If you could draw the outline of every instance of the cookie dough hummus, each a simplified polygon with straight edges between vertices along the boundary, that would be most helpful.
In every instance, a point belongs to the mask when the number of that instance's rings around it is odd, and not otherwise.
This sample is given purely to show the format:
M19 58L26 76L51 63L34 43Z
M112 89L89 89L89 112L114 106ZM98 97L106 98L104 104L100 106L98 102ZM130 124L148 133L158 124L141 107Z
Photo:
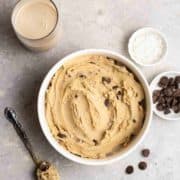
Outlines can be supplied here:
M69 151L72 153L82 157L92 158L96 159L105 157L119 151L127 145L138 133L142 127L144 118L144 92L141 85L130 71L124 66L113 60L108 57L96 55L89 55L87 56L83 56L64 64L56 73L52 79L46 93L45 108L46 118L51 132L57 141Z

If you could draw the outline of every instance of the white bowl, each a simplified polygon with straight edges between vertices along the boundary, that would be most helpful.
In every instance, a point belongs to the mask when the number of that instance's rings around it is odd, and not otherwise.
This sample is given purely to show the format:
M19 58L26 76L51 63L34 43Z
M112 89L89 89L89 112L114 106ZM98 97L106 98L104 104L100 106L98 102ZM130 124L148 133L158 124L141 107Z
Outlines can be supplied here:
M147 27L139 29L132 34L129 40L128 45L128 49L130 56L138 65L148 67L152 66L157 65L162 62L165 58L167 54L168 49L168 45L164 34L158 30L150 27ZM161 54L158 59L157 58L154 62L148 63L141 62L139 58L135 54L133 45L136 41L144 36L145 37L151 36L152 35L156 35L161 41L161 46L159 47L161 50ZM152 45L153 45L152 41L151 44ZM147 46L146 49L147 51Z
M158 85L158 83L161 78L161 77L166 76L169 78L171 77L175 78L173 77L178 76L180 75L180 72L174 71L166 71L168 72L164 72L156 76L152 81L150 85L151 92L153 93L154 90L158 90L161 89ZM179 120L180 120L180 113L174 113L171 109L171 113L167 114L164 114L163 111L158 111L156 108L156 104L158 103L156 103L152 105L154 113L158 116L163 119L172 121Z
M151 122L152 116L152 97L149 88L148 84L144 76L138 68L129 60L123 56L117 53L108 50L86 49L88 50L84 50L73 53L67 56L62 59L50 69L42 83L39 93L38 98L38 102L37 106L38 110L38 114L40 125L45 136L54 149L61 154L67 158L73 161L81 164L90 165L101 165L108 164L121 159L128 155L131 152L137 147L137 145L141 143L143 139L149 128ZM52 135L48 126L45 116L45 93L51 79L58 69L66 62L83 55L89 55L91 54L102 55L110 57L115 59L123 64L127 67L136 75L143 87L145 92L146 104L146 112L144 124L141 130L135 139L125 148L118 153L103 159L91 159L79 157L71 153L58 143Z

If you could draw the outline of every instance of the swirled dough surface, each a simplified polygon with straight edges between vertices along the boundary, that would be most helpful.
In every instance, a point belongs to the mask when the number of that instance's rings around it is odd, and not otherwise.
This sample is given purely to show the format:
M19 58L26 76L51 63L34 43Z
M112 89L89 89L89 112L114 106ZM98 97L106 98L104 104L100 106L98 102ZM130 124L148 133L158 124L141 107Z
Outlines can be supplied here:
M141 85L130 71L126 67L107 57L96 55L89 55L87 56L82 56L65 63L55 74L51 81L46 93L45 107L46 117L51 132L60 145L64 146L70 152L79 156L96 159L103 158L116 152L125 147L140 130L142 128L144 117L144 107L142 106L144 99L144 92Z

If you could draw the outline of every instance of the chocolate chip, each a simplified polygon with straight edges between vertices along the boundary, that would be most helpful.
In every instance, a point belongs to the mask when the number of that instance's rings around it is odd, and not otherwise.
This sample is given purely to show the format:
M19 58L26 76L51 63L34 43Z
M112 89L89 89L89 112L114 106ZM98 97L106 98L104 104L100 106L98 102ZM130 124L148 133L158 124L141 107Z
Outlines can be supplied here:
M134 171L134 167L131 165L130 165L126 167L125 172L128 174L132 174Z
M98 145L98 141L95 139L93 139L93 141L96 147Z
M133 140L136 136L136 135L132 133L130 136L130 140Z
M164 110L164 114L169 114L171 111L167 108L165 109Z
M147 167L147 163L143 161L139 162L138 166L140 170L145 170Z
M169 81L168 86L173 86L174 84L174 79L173 78L169 78Z
M164 90L164 94L167 96L172 96L173 94L173 89L172 88L168 88Z
M90 61L92 62L88 62L91 64L95 64L97 63Z
M118 91L116 95L116 98L119 100L121 96L122 92L121 94L121 91Z
M79 77L82 78L86 78L86 75L82 74L80 74Z
M106 56L107 59L112 59L110 57Z
M144 99L140 101L139 104L140 105L143 107L145 107L145 100Z
M174 106L178 104L178 100L175 98L173 98L172 102L172 106Z
M175 97L180 97L180 89L176 89L173 95Z
M180 76L176 76L175 79L175 83L180 83Z
M102 77L102 82L104 83L105 82L109 84L111 82L111 78L107 77Z
M172 108L175 113L179 113L180 111L180 109L178 105L174 105L176 106L172 106Z
M158 84L159 86L165 88L163 87L167 87L167 86L169 82L169 81L168 77L164 76L162 77L161 78Z
M133 119L133 123L136 123L136 121L137 120Z
M160 94L160 90L155 90L153 93L153 103L156 103L158 101Z
M114 64L118 66L121 66L122 64L122 63L116 60L114 60Z
M48 170L50 166L48 162L43 161L43 162L40 163L38 168L42 171L44 171Z
M61 138L66 138L66 135L62 133L58 133L57 136Z
M110 103L110 100L109 99L105 99L104 103L106 107L109 107Z
M164 104L165 102L165 98L166 97L163 96L159 97L158 102L159 103Z
M162 104L160 103L159 102L156 106L157 110L162 111L163 111L164 108Z
M75 94L75 98L79 97L77 96L79 95Z
M150 150L148 149L143 149L141 152L141 153L144 157L148 157L150 153Z
M117 85L116 85L111 88L115 90L116 88L117 90L119 86Z

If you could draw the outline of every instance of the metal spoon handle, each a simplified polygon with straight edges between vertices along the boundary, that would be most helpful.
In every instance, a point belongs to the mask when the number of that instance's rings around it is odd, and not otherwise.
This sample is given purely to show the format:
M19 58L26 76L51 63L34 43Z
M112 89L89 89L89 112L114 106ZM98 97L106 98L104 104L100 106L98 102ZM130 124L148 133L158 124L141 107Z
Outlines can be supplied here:
M12 123L17 133L23 142L26 148L29 152L35 164L38 165L40 161L39 161L34 152L31 144L30 141L27 136L21 124L19 124L21 123L17 121L16 117L16 113L12 108L6 107L4 111L4 114L6 118L7 119Z

